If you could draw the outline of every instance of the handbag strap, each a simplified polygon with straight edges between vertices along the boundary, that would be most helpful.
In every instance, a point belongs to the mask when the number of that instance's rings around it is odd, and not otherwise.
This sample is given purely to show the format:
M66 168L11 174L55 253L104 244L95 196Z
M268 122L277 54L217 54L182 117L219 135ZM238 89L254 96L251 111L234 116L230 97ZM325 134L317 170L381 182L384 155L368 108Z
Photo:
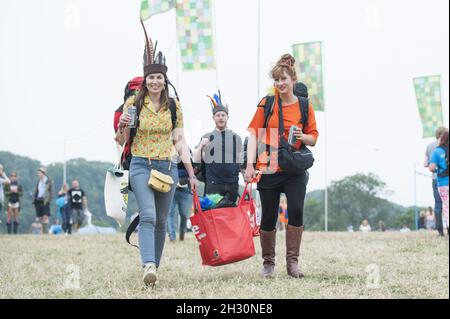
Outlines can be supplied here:
M199 198L197 193L196 190L193 190L193 198L194 210L194 214L201 213L202 213L202 210Z
M114 167L117 169L122 170L123 170L122 160L123 152L124 154L126 144L123 146L121 146L117 141L116 143L116 147L118 159L117 162Z
M249 199L247 200L250 201L253 199L251 188L253 183L251 182L247 182L245 185L245 187L242 196L241 195L240 199L238 203L238 206L241 206L246 201L245 199L248 194ZM248 187L250 184L250 192L248 188Z
M136 229L139 224L140 220L140 219L139 215L137 215L130 224L127 229L126 232L125 236L127 243L139 249L139 246L135 245L130 242L130 238L132 234Z

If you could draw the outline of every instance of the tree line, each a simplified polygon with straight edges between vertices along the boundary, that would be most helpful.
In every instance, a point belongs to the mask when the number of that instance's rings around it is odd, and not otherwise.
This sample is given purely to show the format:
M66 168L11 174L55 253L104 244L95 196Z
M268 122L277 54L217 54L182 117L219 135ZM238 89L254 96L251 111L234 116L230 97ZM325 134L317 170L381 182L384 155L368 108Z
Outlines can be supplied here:
M328 230L333 231L345 231L350 225L357 229L363 219L367 218L374 229L381 219L388 228L400 228L404 223L414 230L414 209L401 206L384 199L382 195L386 188L386 184L375 175L370 174L356 174L331 183L328 189ZM117 223L106 215L104 201L104 189L105 175L108 168L113 167L112 163L85 160L80 158L71 160L66 163L67 171L67 182L69 187L72 180L77 179L87 196L89 209L92 214L92 222L99 226L106 226L117 227ZM0 151L0 162L4 167L7 174L16 171L23 189L23 195L21 199L22 208L20 218L19 233L26 233L36 214L32 204L34 191L37 181L36 171L42 164L37 160L7 152ZM312 231L323 231L325 220L324 190L316 190L308 193L305 198L304 215L305 228ZM47 166L47 173L54 183L53 190L54 196L51 204L52 222L56 217L57 206L55 202L57 195L63 184L63 163L54 163ZM132 214L138 209L132 194L129 198L128 215ZM2 225L6 225L6 215L3 211L0 216ZM0 227L0 233L5 233L5 226ZM198 193L203 194L201 184ZM241 192L245 186L241 185Z

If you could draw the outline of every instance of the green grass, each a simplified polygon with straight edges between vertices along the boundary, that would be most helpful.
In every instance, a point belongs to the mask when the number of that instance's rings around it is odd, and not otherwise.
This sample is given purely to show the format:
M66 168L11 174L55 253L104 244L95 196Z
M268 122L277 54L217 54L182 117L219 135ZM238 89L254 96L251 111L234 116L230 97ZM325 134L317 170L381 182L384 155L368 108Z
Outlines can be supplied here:
M0 298L215 298L301 298L449 298L449 239L438 238L435 233L415 232L407 234L393 233L325 233L305 232L301 250L301 267L307 277L302 280L288 278L285 269L284 232L279 232L277 236L277 277L273 279L264 279L259 276L261 265L259 238L255 238L256 256L243 262L215 268L202 266L197 243L190 232L185 242L166 243L162 264L158 272L158 281L156 287L151 289L144 288L141 281L141 271L138 250L126 244L123 235L105 236L76 236L68 237L46 236L0 236Z

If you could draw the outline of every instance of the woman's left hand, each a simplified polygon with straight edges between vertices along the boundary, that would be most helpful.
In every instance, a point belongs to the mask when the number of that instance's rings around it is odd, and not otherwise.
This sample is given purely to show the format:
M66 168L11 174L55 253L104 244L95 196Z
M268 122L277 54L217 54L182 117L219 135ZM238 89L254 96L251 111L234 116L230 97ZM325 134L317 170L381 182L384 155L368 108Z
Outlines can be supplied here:
M198 182L195 176L193 176L189 178L190 187L192 192L196 191L197 189L197 184Z
M296 139L302 141L300 142L304 142L303 137L304 139L305 134L303 133L302 129L299 128L295 130L293 134L296 138Z

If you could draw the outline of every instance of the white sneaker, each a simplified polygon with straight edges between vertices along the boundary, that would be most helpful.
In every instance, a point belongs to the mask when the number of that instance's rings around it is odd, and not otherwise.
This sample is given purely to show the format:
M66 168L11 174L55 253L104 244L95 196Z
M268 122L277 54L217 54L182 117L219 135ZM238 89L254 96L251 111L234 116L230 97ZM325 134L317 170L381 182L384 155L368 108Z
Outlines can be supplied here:
M143 275L143 280L146 285L153 285L157 281L156 270L156 265L153 263L149 263L145 265Z

